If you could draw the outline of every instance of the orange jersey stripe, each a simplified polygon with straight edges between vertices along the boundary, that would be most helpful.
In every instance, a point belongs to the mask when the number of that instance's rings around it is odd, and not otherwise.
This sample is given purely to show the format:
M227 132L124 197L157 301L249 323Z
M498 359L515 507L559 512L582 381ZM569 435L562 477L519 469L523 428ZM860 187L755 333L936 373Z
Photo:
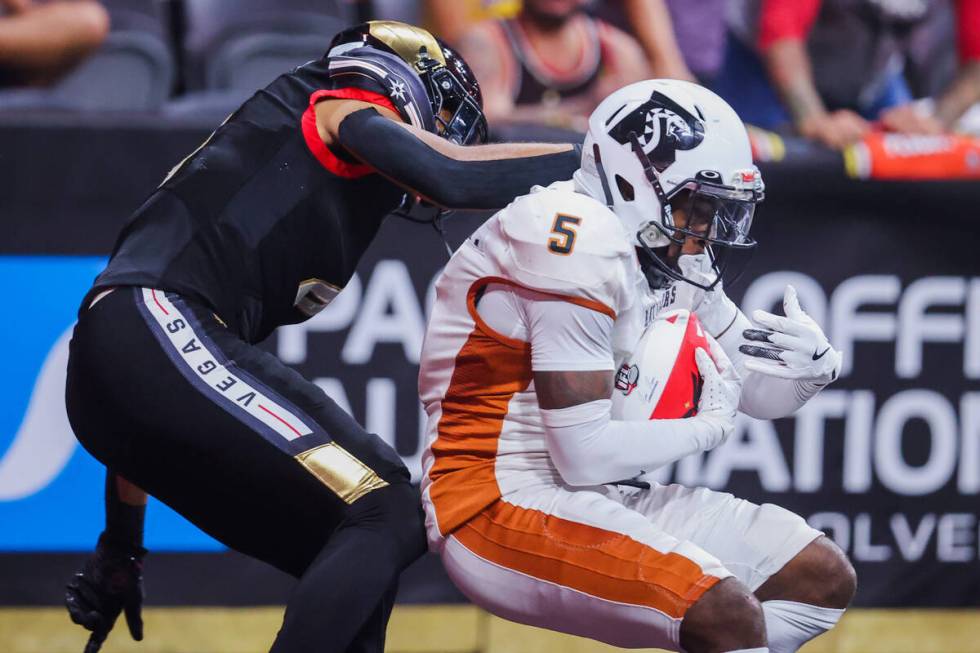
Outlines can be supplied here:
M441 403L442 413L438 426L438 434L431 448L435 461L429 473L432 484L429 489L440 531L444 536L501 497L494 470L498 441L509 403L515 394L526 389L531 382L530 345L515 347L485 333L478 327L471 334L457 356L450 385Z
M673 618L682 618L688 608L720 579L704 573L696 563L677 553L663 553L622 534L567 520L542 512L498 501L454 533L454 537L473 553L491 562L521 573L610 601L653 608Z
M468 306L471 314L478 323L482 323L482 319L477 315L472 299L478 290L492 284L506 285L515 288L529 290L537 294L572 303L609 316L615 321L617 315L615 310L603 303L585 298L528 288L508 279L500 277L484 277L474 283L469 292Z
M498 333L488 326L476 311L476 294L491 283L522 287L512 281L497 277L486 277L473 282L467 294L467 308L475 327L455 358L452 378L441 404L442 413L437 428L437 436L431 446L434 462L428 474L431 483L429 495L434 507L440 533L447 535L501 497L495 474L495 467L499 438L510 402L516 394L527 389L532 379L530 344ZM553 293L540 293L575 303L615 318L615 311L596 301Z

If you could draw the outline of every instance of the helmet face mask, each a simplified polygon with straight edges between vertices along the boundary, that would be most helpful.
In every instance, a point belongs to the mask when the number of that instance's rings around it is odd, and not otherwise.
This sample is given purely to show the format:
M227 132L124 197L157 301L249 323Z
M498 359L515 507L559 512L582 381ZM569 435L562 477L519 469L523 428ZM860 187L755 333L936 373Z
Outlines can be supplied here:
M721 183L721 174L713 170L698 171L695 178L681 182L668 194L663 194L660 216L651 220L636 236L640 248L663 276L676 281L682 281L706 291L712 290L724 280L731 284L739 277L748 261L748 257L741 257L741 265L734 265L735 253L751 251L758 243L749 236L756 205L765 198L759 178L759 187L741 189ZM684 275L678 264L682 249L689 238L702 245L716 274L708 281L692 279ZM652 185L662 193L660 183L652 166L644 166ZM738 176L749 183L756 181L757 174L754 170ZM650 238L650 226L659 232L660 238ZM643 151L633 147L643 162ZM666 246L655 246L665 238L668 242Z
M723 281L729 284L734 283L741 275L750 260L753 249L734 249L723 246L704 245L704 253L709 259L714 276L701 279L694 279L685 275L679 263L681 257L687 255L680 252L680 245L676 245L674 250L670 245L650 246L645 243L643 233L639 235L641 244L636 247L641 256L641 264L652 289L662 288L674 281L684 282L705 291L711 291Z
M722 99L701 86L676 80L648 80L622 88L605 99L591 116L581 168L575 174L575 182L584 191L608 205L635 237L635 244L653 266L653 279L659 286L672 280L683 281L708 291L716 286L729 267L730 254L749 251L757 244L749 235L756 204L764 199L764 184L752 161L747 134L738 116ZM677 262L689 238L705 250L717 275L710 281L685 277Z
M461 58L446 45L439 41L446 64L441 65L424 51L420 52L419 62L417 68L431 100L438 134L448 140L457 144L467 145L475 143L486 143L488 136L488 125L482 109L482 96L477 81Z
M669 222L662 217L655 224L669 240L683 246L685 238L690 237L703 241L707 244L736 249L749 249L758 244L749 235L757 202L761 201L761 192L735 190L725 186L696 180L691 181L677 187L668 198ZM674 216L676 210L681 210L685 218L683 226Z

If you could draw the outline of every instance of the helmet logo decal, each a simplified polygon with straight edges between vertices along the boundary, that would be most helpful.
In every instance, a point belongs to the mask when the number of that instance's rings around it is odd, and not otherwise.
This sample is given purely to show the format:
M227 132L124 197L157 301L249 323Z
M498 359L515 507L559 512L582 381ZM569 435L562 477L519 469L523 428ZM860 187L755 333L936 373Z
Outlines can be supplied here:
M390 94L393 99L403 103L406 101L406 84L402 81L391 78L389 78L390 84Z
M631 144L630 134L635 132L643 151L650 159L657 171L661 172L674 163L677 150L686 151L695 148L704 140L704 123L698 118L671 99L656 90L648 100L625 116L608 132L611 138L624 145Z

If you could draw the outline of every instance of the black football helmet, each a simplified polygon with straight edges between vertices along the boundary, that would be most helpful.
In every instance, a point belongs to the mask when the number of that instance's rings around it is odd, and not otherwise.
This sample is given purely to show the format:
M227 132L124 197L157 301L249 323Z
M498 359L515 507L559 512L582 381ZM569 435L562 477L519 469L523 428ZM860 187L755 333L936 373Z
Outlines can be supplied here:
M456 51L424 29L395 21L369 21L340 32L332 41L328 55L337 65L331 64L331 73L369 76L382 84L406 120L457 144L485 143L488 135L488 127L483 111L480 87L470 68ZM394 65L398 60L406 66Z

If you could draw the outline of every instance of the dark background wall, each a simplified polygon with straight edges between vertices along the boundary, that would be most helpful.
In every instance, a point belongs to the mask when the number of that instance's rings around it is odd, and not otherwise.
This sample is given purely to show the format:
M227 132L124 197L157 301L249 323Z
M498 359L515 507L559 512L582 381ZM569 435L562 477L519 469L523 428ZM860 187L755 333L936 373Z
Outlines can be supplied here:
M842 379L809 404L801 416L772 423L746 420L727 446L663 471L663 478L709 486L792 508L834 537L854 559L861 580L857 603L868 606L959 606L980 604L980 381L980 215L977 183L887 183L847 180L839 163L801 155L763 168L769 192L753 230L760 245L744 276L728 290L745 308L774 306L787 282L796 284L803 302L851 362ZM24 118L0 123L0 262L21 276L8 277L1 317L11 349L31 339L50 307L65 327L90 276L41 276L16 270L45 270L80 257L106 255L127 216L178 161L208 135L208 126L160 124L151 119L67 121L53 126ZM283 330L264 345L319 384L367 426L392 442L415 470L420 450L416 374L429 285L448 255L434 230L390 218L347 292L313 322ZM48 486L26 496L0 500L0 605L58 603L64 582L100 528L96 469L75 449ZM151 603L256 604L282 602L290 581L268 568L189 535L185 541L154 531L147 571ZM425 559L405 574L400 598L407 603L461 601L434 559ZM0 497L4 487L3 457L11 455L16 434L32 438L26 398L0 414ZM39 365L6 378L3 387L41 402L41 414L61 411L58 394L44 391ZM458 215L447 222L449 243L455 246L486 216ZM72 512L85 513L89 530L67 543L58 531L73 530Z

